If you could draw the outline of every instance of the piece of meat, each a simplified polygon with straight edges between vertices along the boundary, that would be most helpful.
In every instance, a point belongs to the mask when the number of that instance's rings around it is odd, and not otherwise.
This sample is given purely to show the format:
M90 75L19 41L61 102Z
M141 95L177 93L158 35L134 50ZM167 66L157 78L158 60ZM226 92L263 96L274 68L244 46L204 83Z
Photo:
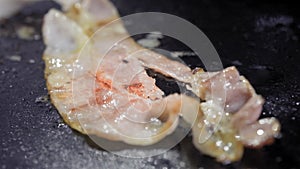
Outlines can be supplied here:
M116 22L104 28L92 36L90 31L97 28L93 26L101 27L104 21L99 17L94 17L102 14L100 12L115 11L109 9L98 12L91 11L90 5L100 5L105 4L110 8L113 6L107 1L96 3L93 1L89 1L81 6L76 5L76 10L80 11L86 15L91 15L88 22L93 24L86 24L81 16L74 13L74 6L66 15L56 10L50 10L45 17L43 28L44 41L47 47L44 53L44 59L46 63L46 69L45 73L47 80L47 84L52 101L66 121L71 126L81 132L98 136L113 140L123 141L129 144L138 145L145 145L154 144L172 132L176 128L179 115L183 106L181 100L182 96L175 94L163 97L164 93L155 85L155 80L147 75L144 62L139 59L136 51L145 50L143 51L145 61L149 60L153 57L163 57L163 56L142 48L129 38L121 22ZM189 71L189 68L176 62L172 62L170 69L181 67ZM117 17L116 13L111 12L112 16L106 15L106 19L110 18L113 19ZM169 63L168 59L162 58L165 64ZM91 43L85 44L89 37ZM99 21L101 24L95 24Z
M108 0L84 0L68 4L64 13L53 9L44 17L43 34L46 47L43 57L46 63L45 74L48 89L53 103L66 122L73 128L85 134L90 134L112 140L125 142L134 145L150 145L159 141L175 130L180 114L192 127L194 146L204 153L213 157L220 161L225 163L239 160L243 153L243 146L259 147L270 142L279 132L280 128L279 121L272 119L264 119L257 122L262 109L263 99L257 95L248 81L238 73L234 66L218 72L205 72L200 69L192 71L186 65L170 60L163 56L140 46L131 39L122 23L114 6ZM165 97L163 92L155 84L155 80L147 75L145 68L151 69L164 75L188 84L190 88L200 99L192 98L184 95L174 94Z
M219 161L226 163L239 160L242 156L243 152L243 145L248 147L257 148L272 143L274 139L280 132L280 123L274 118L267 118L257 121L261 113L264 101L262 97L256 94L249 82L242 76L241 77L235 67L230 67L222 71L210 73L204 72L200 70L195 72L195 80L193 83L192 81L193 91L202 99L206 101L200 105L200 111L202 115L198 117L196 125L193 128L194 139L193 140L195 145L200 151L213 156Z
M245 146L252 148L260 148L264 146L265 145L273 143L274 139L273 138L274 136L278 136L280 129L280 124L276 118L272 117L270 118L264 118L257 121L251 124L240 129L240 139Z

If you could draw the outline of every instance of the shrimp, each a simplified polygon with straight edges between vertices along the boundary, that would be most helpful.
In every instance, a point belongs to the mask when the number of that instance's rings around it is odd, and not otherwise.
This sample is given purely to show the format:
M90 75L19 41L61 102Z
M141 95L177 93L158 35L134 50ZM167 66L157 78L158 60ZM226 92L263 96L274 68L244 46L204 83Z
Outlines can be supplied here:
M119 18L116 8L108 0L84 0L80 1L74 0L62 4L65 12L52 9L45 16L43 28L43 35L46 46L43 58L46 64L45 75L49 92L53 103L65 121L73 128L84 134L90 134L116 141L121 141L133 145L150 145L160 141L176 129L180 116L192 126L193 140L195 147L205 154L215 157L218 161L225 162L237 161L242 157L244 146L251 147L260 147L271 142L280 130L280 123L274 118L265 118L258 121L264 100L261 96L257 95L248 81L238 73L235 67L230 67L218 72L205 72L201 69L191 70L188 66L169 59L164 56L139 46L128 34ZM150 69L187 84L192 92L200 98L196 99L182 94L173 94L166 96L162 90L155 85L155 80L146 73L146 68Z

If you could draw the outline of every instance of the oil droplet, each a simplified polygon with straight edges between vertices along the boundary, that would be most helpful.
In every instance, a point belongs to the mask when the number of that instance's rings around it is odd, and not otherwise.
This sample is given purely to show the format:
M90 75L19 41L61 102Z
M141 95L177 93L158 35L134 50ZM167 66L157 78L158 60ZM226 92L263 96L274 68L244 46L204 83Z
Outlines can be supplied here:
M220 147L222 145L222 141L220 140L219 139L216 143L216 146Z
M260 129L257 130L257 135L259 135L260 136L264 134L264 130Z
M180 167L185 167L186 166L185 162L181 162L179 163Z
M58 126L58 128L63 128L68 126L66 124L62 122L63 123L59 123Z
M12 61L20 62L22 59L22 57L18 55L11 55L13 56L9 56L6 58Z
M45 96L41 96L36 98L35 101L35 103L44 103L48 101L48 97L46 94Z
M35 61L34 59L29 59L29 61L28 62L32 64L36 62Z
M229 147L228 146L224 146L223 150L224 148L224 151L229 151Z

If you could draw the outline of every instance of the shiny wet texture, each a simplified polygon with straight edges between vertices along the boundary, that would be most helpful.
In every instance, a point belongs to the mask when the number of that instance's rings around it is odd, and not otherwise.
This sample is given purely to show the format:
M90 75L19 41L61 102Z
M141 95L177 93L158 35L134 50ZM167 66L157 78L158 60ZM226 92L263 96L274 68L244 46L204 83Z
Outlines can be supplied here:
M57 166L69 168L75 168L112 167L121 165L125 168L135 166L149 168L153 166L176 168L182 166L193 168L197 167L212 168L296 168L296 164L299 160L299 135L299 80L298 69L299 57L299 43L297 39L299 34L299 17L295 14L290 12L287 7L270 3L257 9L255 4L241 4L234 2L224 4L204 1L200 3L199 7L192 3L185 6L178 2L172 3L168 1L161 3L146 2L128 3L119 1L115 3L122 14L152 10L172 13L184 17L199 26L213 42L226 66L236 65L242 74L246 76L254 86L256 90L266 98L266 103L263 116L275 116L279 118L283 128L282 138L273 145L260 150L247 151L241 163L226 167L221 166L209 158L202 156L191 144L191 137L187 138L170 152L164 155L150 159L138 160L132 160L115 157L111 160L107 160L111 155L92 148L85 143L82 137L74 134L68 127L61 123L61 119L54 109L49 109L49 103L41 102L35 103L36 98L48 94L44 89L43 70L43 63L40 58L43 48L41 41L29 41L19 40L11 35L11 27L27 22L24 18L32 13L38 18L42 18L42 13L46 12L46 8L42 9L37 7L24 10L21 15L15 16L13 22L5 25L8 36L1 36L1 90L1 120L1 164L8 166L23 166L29 168L40 166L44 168L53 168ZM268 18L277 18L283 15L293 19L292 23L280 23L275 26L264 26L263 30L257 31L257 22L261 23L261 18L267 18L265 22L270 22ZM6 59L6 56L18 54L22 57L20 62ZM179 50L174 46L168 46L168 39L163 39L163 47L175 50ZM40 30L41 19L36 23L28 23ZM194 66L199 66L190 59L184 58ZM42 4L48 4L47 8L54 5L48 1ZM30 63L29 59L34 59L36 63Z

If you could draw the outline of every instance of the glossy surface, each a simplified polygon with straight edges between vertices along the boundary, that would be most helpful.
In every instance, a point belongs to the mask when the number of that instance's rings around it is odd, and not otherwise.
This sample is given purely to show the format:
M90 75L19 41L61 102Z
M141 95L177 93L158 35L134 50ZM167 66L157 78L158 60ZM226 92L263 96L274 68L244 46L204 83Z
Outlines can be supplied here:
M128 14L133 12L151 10L169 12L184 17L193 22L203 30L214 43L226 66L234 64L251 82L260 94L266 97L267 102L264 108L264 116L276 115L283 125L282 139L277 141L275 145L259 150L247 151L244 159L239 163L229 166L221 166L209 158L203 156L190 144L191 138L187 138L167 154L149 159L131 160L113 156L113 160L107 160L113 155L94 149L86 144L82 136L76 135L65 125L61 121L55 109L49 109L49 103L35 98L48 94L44 89L43 70L43 63L40 58L43 48L41 41L23 41L13 36L12 29L23 22L35 26L38 33L41 21L32 22L24 17L32 15L37 18L42 18L42 14L53 4L49 2L42 2L49 5L43 9L38 6L26 9L9 23L1 28L1 37L1 74L2 91L1 104L2 113L1 134L1 164L7 166L23 166L29 168L40 166L39 168L53 168L57 166L71 168L115 167L120 165L124 168L133 166L149 168L153 166L176 168L182 167L201 168L297 168L299 150L298 146L299 138L299 94L298 83L299 79L297 63L299 63L298 42L299 24L297 14L291 12L285 5L267 4L255 9L255 4L233 2L224 4L203 2L197 6L192 2L185 7L177 8L180 2L150 3L144 6L141 2L133 3L116 2L122 14ZM18 54L22 56L21 62L8 60L6 56ZM179 50L177 46L167 46L168 39L164 39L162 44L166 49ZM193 66L201 66L191 59L186 58L187 62L193 63ZM190 9L196 8L191 13ZM241 18L242 14L246 16ZM128 8L124 8L127 4Z

